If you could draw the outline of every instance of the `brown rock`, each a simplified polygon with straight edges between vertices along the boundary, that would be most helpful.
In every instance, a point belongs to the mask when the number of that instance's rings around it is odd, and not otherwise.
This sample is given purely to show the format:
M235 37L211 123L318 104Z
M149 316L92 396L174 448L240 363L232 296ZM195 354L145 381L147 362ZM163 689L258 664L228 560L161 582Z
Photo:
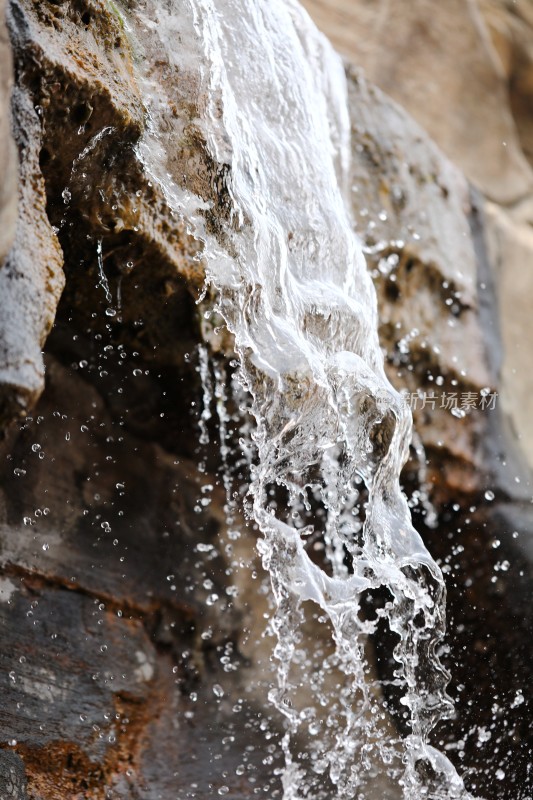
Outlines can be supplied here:
M478 397L481 390L494 384L487 359L484 333L480 324L476 257L471 231L471 204L468 184L461 172L448 161L425 133L401 108L352 70L348 81L353 134L352 161L352 199L357 230L363 240L378 293L381 342L387 351L388 375L393 384L409 392L417 432L426 448L439 452L438 459L441 469L449 459L450 478L459 461L463 465L461 481L463 485L468 471L472 492L480 477L475 475L483 463L478 444L484 416L476 412L465 422L453 415L443 398L455 392L459 407L463 393L471 392ZM434 399L426 403L412 398L418 391Z
M11 133L10 95L12 84L12 57L5 22L5 1L0 2L0 266L10 249L15 235L17 212L17 157L15 145Z
M449 742L448 754L461 771L466 766L472 771L466 783L483 797L514 800L517 786L529 786L528 755L531 751L530 700L522 692L531 680L533 622L526 603L533 590L533 561L529 542L532 523L530 474L516 454L516 440L506 427L502 412L507 408L498 396L494 410L484 410L478 407L482 389L498 387L501 347L492 279L487 262L487 227L465 179L406 113L354 71L348 73L353 136L352 199L357 230L364 243L378 294L381 343L385 346L387 371L393 384L410 392L418 445L403 474L417 526L444 571L448 588L450 690L458 705L457 717L437 731L437 741ZM518 257L523 275L500 276L501 298L514 310L511 319L516 331L524 323L520 299L527 289L527 275ZM391 644L384 630L377 639L378 665L392 678ZM487 763L496 764L507 775L505 787L495 786L486 769ZM461 399L471 393L478 408L461 413ZM458 417L441 401L454 393L458 400ZM513 384L525 393L529 384L518 371ZM428 528L428 496L437 515ZM523 351L520 372L528 371ZM510 241L499 250L511 254Z
M41 352L46 338L52 326L63 283L61 248L46 215L46 200L44 186L39 166L40 126L30 98L20 90L16 90L14 101L15 109L15 130L20 156L20 187L19 210L15 242L0 272L0 290L4 310L0 323L0 423L2 427L14 417L24 416L35 403L44 387L44 366Z
M533 173L524 155L509 104L507 81L478 3L455 0L436 4L430 0L390 3L385 0L377 2L340 0L332 5L324 0L304 0L304 5L341 53L353 63L364 68L368 78L409 111L454 162L463 169L469 179L492 199L506 204L517 200L533 190Z
M530 163L533 161L533 15L531 6L527 1L499 0L479 0L481 10L485 19L506 78L509 94L510 106L523 150Z
M503 335L504 355L501 392L528 461L533 467L533 434L530 421L533 417L533 404L527 355L533 347L533 335L524 303L516 300L526 297L529 290L528 265L533 261L533 251L530 246L532 173L530 164L533 150L533 17L528 0L479 0L436 4L427 1L386 3L304 0L304 5L342 53L366 71L367 76L407 109L489 200L485 224L490 242L490 257L500 297L499 317ZM466 477L463 470L455 470L460 484ZM464 337L471 340L471 331Z
M232 798L250 797L256 787L279 788L265 749L280 740L265 699L271 677L268 643L261 639L267 585L252 556L254 533L241 524L241 539L231 537L218 425L213 398L208 410L209 443L199 446L197 420L204 401L197 368L203 329L194 300L204 277L199 250L183 219L174 218L160 186L146 174L136 147L145 135L142 105L151 82L158 86L169 145L159 166L177 182L214 203L205 225L214 227L224 210L227 166L209 161L201 133L191 123L199 90L191 75L177 73L158 48L157 28L144 31L142 16L130 17L125 27L114 5L96 0L61 3L13 0L11 27L21 88L20 113L28 115L33 160L25 158L24 186L40 198L38 231L46 244L55 241L47 219L56 227L65 262L66 285L46 347L47 386L29 419L8 429L0 469L0 611L8 645L3 652L2 747L15 749L24 759L31 795L47 800L72 796L141 798L179 796L193 785L206 798L226 785ZM488 346L487 306L492 290L484 275L482 223L464 178L401 109L352 72L349 85L353 130L353 203L357 227L375 274L389 375L407 390L474 392L496 383L497 364ZM510 457L498 416L476 412L459 419L441 406L415 412L422 445L403 475L417 523L447 572L454 627L449 660L462 713L439 734L450 745L465 736L465 754L451 756L481 776L486 762L508 771L507 796L527 781L527 759L515 758L517 745L526 755L531 749L527 702L513 709L511 729L499 715L492 739L480 746L473 731L490 724L495 694L511 705L533 664L531 622L523 599L531 595L531 563L525 533L531 523L523 490L499 465ZM478 17L468 17L456 46L450 43L455 27L447 20L441 53L428 22L429 4L418 1L420 51L411 46L407 17L397 30L407 70L425 65L431 46L447 63L456 49L478 41ZM239 413L230 400L229 463L244 484L247 466L238 460ZM493 85L489 46L470 55L477 87ZM26 281L47 320L54 314L57 285L46 302L37 276ZM34 343L42 340L30 317L13 317L9 342L29 328ZM471 96L454 78L451 107L437 110L441 121ZM426 493L436 506L437 528L425 526ZM495 489L495 512L480 508L487 485ZM377 655L385 674L392 651L384 641ZM312 614L305 635L309 649L316 644ZM382 73L392 81L393 58L387 53ZM480 777L488 798L494 795L494 780ZM135 74L133 52L145 54L141 69ZM14 250L13 271L27 264ZM43 177L28 167L39 157ZM221 356L211 356L210 381L214 364L223 367ZM513 171L524 163L506 154Z

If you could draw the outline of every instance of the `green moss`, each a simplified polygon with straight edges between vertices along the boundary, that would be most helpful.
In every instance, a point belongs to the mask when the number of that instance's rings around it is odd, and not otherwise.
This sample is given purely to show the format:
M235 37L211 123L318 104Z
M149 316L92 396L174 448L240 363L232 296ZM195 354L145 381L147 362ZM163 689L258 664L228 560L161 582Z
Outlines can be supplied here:
M107 3L111 12L117 20L119 25L122 32L125 33L125 26L124 17L120 10L119 6L112 0L107 0Z

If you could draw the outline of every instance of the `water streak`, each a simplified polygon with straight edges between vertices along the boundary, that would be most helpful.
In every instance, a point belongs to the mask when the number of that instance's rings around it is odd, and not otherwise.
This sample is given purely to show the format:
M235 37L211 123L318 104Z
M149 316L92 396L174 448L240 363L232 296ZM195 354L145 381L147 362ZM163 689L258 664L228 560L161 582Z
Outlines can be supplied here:
M256 453L249 490L251 513L263 535L259 551L271 576L277 611L270 624L277 637L278 683L269 696L286 720L284 800L368 797L381 770L399 782L405 800L467 798L462 781L446 757L428 744L432 727L451 710L445 691L447 677L434 652L444 633L444 587L442 576L413 527L398 481L412 435L409 409L386 379L378 340L375 293L349 212L350 128L343 63L295 0L167 0L149 23L158 30L165 57L195 79L199 93L194 125L202 132L211 172L212 197L199 198L193 213L194 195L170 183L161 152L164 131L158 129L158 103L151 108L150 129L140 151L150 174L165 183L167 196L196 222L196 234L204 239L208 283L218 298L217 309L233 335L240 364L239 379L251 397ZM366 641L385 622L396 639L394 683L409 716L409 735L383 734L386 718L380 694L371 678ZM321 624L329 626L334 647L320 657L302 636L310 607L319 609ZM225 385L215 374L223 459L228 457ZM363 612L371 593L381 593L385 603L373 619ZM315 699L301 698L301 675L310 681ZM187 31L187 46L181 52L172 34ZM324 558L319 558L309 543L325 542Z

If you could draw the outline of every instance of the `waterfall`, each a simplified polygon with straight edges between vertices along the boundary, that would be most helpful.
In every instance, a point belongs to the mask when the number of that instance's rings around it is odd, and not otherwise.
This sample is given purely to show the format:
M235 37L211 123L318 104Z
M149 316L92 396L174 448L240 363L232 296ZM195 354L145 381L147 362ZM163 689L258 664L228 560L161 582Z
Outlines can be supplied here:
M451 762L428 742L431 729L452 710L445 692L447 676L435 653L444 633L445 590L442 575L413 526L398 480L411 438L411 416L406 404L386 379L377 333L376 299L360 243L353 231L349 202L350 128L343 63L295 0L168 0L156 4L146 1L137 9L149 32L157 36L166 58L196 90L198 99L191 118L204 143L211 192L201 197L169 173L161 101L152 90L148 130L138 151L148 172L161 183L172 206L188 220L192 231L203 243L207 290L216 298L216 310L232 333L239 362L239 380L250 396L256 456L251 475L248 511L262 534L258 547L271 579L277 609L270 625L276 634L277 684L269 695L285 724L283 789L285 800L369 797L377 772L387 773L400 787L405 800L469 798ZM383 735L384 702L371 679L367 640L384 622L396 640L394 683L410 721L408 735ZM302 641L301 629L309 607L320 609L320 622L331 630L332 651L320 655ZM307 675L316 702L301 707L297 675ZM365 599L379 591L386 601L374 616L365 613ZM320 536L325 545L321 558L310 547Z

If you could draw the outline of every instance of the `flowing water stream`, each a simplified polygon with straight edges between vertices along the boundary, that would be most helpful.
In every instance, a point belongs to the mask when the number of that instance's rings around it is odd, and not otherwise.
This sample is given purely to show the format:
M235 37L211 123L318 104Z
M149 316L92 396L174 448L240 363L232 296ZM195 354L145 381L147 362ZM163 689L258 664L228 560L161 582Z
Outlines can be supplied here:
M449 760L428 743L431 729L452 710L445 692L447 677L435 653L444 633L445 590L442 576L414 528L398 479L411 440L411 412L386 378L377 333L376 299L360 243L353 231L349 202L350 130L343 63L294 0L169 0L155 4L138 4L148 30L155 31L166 59L194 82L199 98L193 121L203 137L217 200L201 199L174 181L165 166L168 162L159 99L152 91L150 126L139 151L148 172L163 185L171 205L190 220L195 235L204 242L207 290L216 298L216 309L233 335L239 362L239 380L251 398L256 456L250 481L248 513L262 533L258 548L270 576L277 609L270 625L276 636L277 683L269 697L285 721L283 790L285 800L301 798L370 798L377 774L386 772L400 787L404 798L468 798L462 782ZM392 680L409 721L407 735L384 734L384 700L373 679L366 639L384 624L394 638L396 668ZM332 648L324 654L303 641L304 618L310 606L320 610L319 622L330 631ZM384 599L376 613L365 612L366 599L377 594ZM208 416L203 412L201 434L205 441ZM207 373L206 350L201 353L201 369ZM301 698L302 675L310 685ZM312 548L320 538L324 549Z

